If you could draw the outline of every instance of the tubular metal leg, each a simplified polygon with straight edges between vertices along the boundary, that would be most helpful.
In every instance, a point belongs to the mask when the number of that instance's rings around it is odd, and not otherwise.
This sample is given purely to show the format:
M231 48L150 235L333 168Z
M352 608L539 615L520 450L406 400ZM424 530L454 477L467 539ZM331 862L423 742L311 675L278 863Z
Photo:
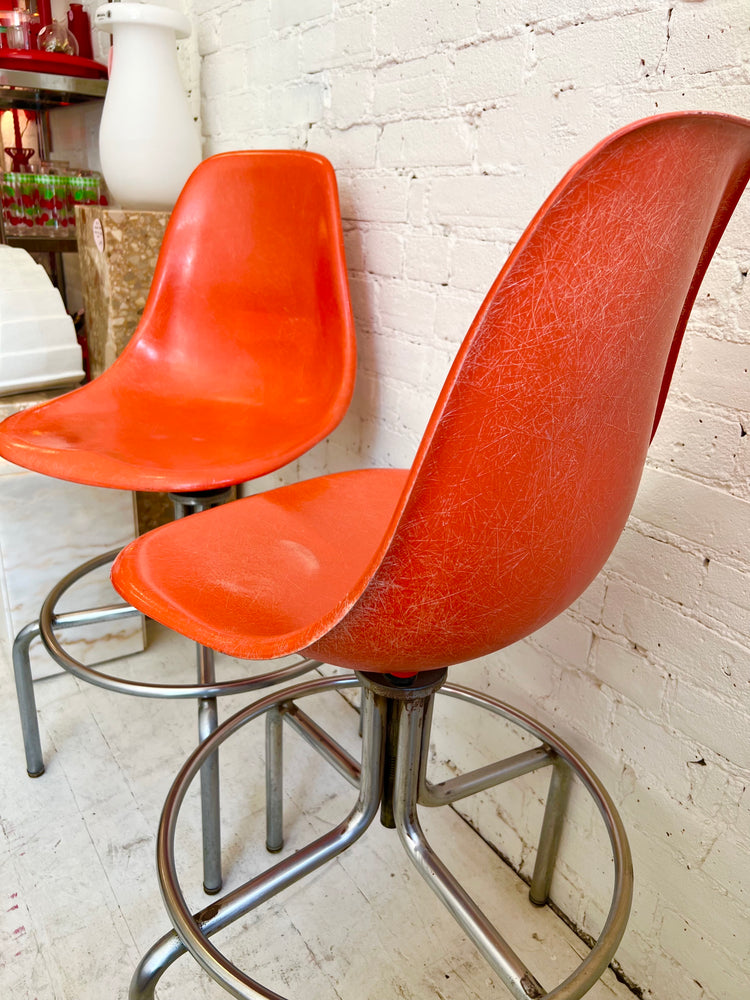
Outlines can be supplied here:
M312 681L272 695L236 714L195 750L178 775L166 801L157 843L157 866L163 898L175 930L155 944L141 962L132 981L129 1000L153 1000L158 979L177 957L187 951L216 982L238 1000L284 1000L239 970L208 940L210 936L341 853L358 839L372 821L387 794L401 842L415 866L516 1000L580 1000L602 976L622 937L629 912L633 885L632 863L624 829L609 795L583 760L550 730L508 704L428 676L408 685L379 675L364 674ZM554 771L540 841L536 891L542 895L554 862L570 774L574 773L594 800L609 835L614 864L614 885L610 908L599 938L576 969L548 993L440 860L426 840L417 815L417 803L434 806L448 803L530 772L549 765ZM356 805L346 820L337 828L193 916L188 909L177 879L174 858L176 820L190 784L223 741L244 725L267 713L273 716L267 727L270 754L275 758L268 774L281 776L280 728L286 720L360 791ZM432 786L425 779L424 758L429 746L429 723L432 701L436 691L489 711L522 728L541 742L537 747ZM354 687L361 680L365 687L364 731L361 768L355 766L344 751L297 707L296 701L308 695ZM386 787L385 770L391 744L395 762L395 783ZM270 802L280 799L281 787L271 782ZM397 740L387 739L389 729Z
M178 775L166 801L157 841L157 864L164 902L177 931L162 937L142 959L131 982L129 1000L153 1000L156 985L165 971L187 948L202 967L234 996L242 1000L260 997L278 1000L278 996L244 974L218 952L207 938L339 855L361 837L377 815L382 783L383 735L385 714L380 699L370 693L366 704L363 740L362 778L357 802L347 818L334 829L193 916L189 912L179 887L173 858L175 830L179 810L189 785L206 760L222 742L240 727L279 705L279 696L269 696L233 716L206 743L196 749ZM330 688L354 686L355 679L337 678L302 685L287 694L296 698Z
M289 700L268 711L266 718L266 824L267 830L266 847L271 852L276 852L283 847L283 724L287 724L351 784L358 788L361 774L361 764L293 701ZM360 725L363 719L364 695L360 699Z
M46 620L41 614L39 620L30 623L20 630L13 641L12 654L15 682L28 772L30 777L39 777L44 773L45 767L42 754L30 658L30 644L37 637L44 639ZM137 614L136 610L126 605L115 605L50 616L49 627L59 629L111 621Z
M40 635L40 627L37 620L25 626L16 636L13 644L12 655L16 689L26 760L27 772L30 777L39 777L44 773L45 767L42 752L30 660L30 642Z
M274 706L266 715L266 844L268 852L276 853L283 848L283 716L279 706Z
M222 884L221 857L220 780L218 752L209 758L201 769L200 782L203 845L204 889L207 894L214 894L220 891ZM217 698L212 697L198 699L198 730L200 743L218 727ZM212 684L215 680L214 651L206 647L196 646L199 683Z
M545 992L530 971L433 851L425 838L418 819L416 810L425 707L424 701L402 703L401 710L394 801L394 812L396 825L402 844L415 867L505 984L514 1000L526 1000L545 997Z
M543 884L550 875L559 838L570 773L574 773L596 804L608 834L613 857L614 871L613 893L607 918L595 944L575 971L547 994L542 994L544 1000L579 1000L601 977L615 952L624 932L631 904L633 888L632 860L625 830L611 798L599 780L580 756L550 730L518 709L485 695L447 683L440 692L494 713L525 730L541 741L541 747L508 760L509 770L519 773L537 769L532 757L535 752L553 765L554 773L550 783L550 802L545 813L539 849L539 875L535 872L539 897L544 893ZM481 778L483 768L463 777L450 797L456 798L465 786L477 785L476 777ZM505 765L496 769L500 780L504 780ZM412 794L410 790L404 801L408 806ZM428 739L423 739L423 745L428 746ZM455 784L452 780L444 785Z
M188 950L174 931L170 931L156 942L143 957L139 963L131 980L128 995L128 1000L154 1000L155 990L159 980L168 967Z
M221 855L221 823L219 753L208 758L200 771L200 786L203 848L204 891L210 895L218 893L222 886ZM176 519L180 519L222 504L228 499L229 491L209 491L204 495L190 495L170 494ZM218 710L216 696L198 698L198 726L199 742L205 740L218 727ZM210 648L196 644L197 674L198 683L203 685L214 684L216 679L214 653Z
M542 906L547 903L551 881L560 840L569 790L571 773L565 761L558 757L555 761L552 770L535 865L530 887L529 898L534 905Z

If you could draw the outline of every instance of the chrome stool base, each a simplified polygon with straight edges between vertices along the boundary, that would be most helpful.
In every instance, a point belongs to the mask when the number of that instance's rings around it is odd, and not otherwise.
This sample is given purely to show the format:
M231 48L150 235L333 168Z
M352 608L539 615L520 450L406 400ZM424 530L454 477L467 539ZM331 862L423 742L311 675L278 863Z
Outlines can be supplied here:
M365 674L311 681L266 697L228 719L188 759L175 780L164 807L157 843L157 868L164 902L175 929L160 939L142 959L131 982L129 1000L153 1000L158 979L177 958L188 950L202 968L232 996L245 1000L259 998L285 1000L237 968L208 940L212 935L345 851L362 835L380 812L381 822L396 829L409 858L516 1000L579 1000L603 974L622 937L630 910L633 880L630 853L622 823L607 792L582 759L547 728L502 702L445 682L444 670L415 676L413 684L384 676ZM543 767L551 767L550 785L530 891L531 900L538 906L546 902L561 830L570 775L575 775L595 801L609 836L614 860L614 889L606 924L591 951L570 977L547 992L432 850L420 827L416 806L444 805ZM189 785L211 754L238 729L265 714L267 721L267 836L270 850L281 848L282 725L285 720L358 789L358 798L350 814L337 827L197 913L189 912L176 875L174 845L177 818ZM432 707L437 692L485 709L513 723L541 741L533 749L438 784L431 784L426 777ZM300 709L296 701L313 694L341 690L363 685L362 764L358 763Z
M217 697L245 693L293 680L319 665L318 661L304 659L284 668L248 678L222 682L216 682L213 651L196 644L198 684L171 685L133 681L86 666L75 659L63 648L55 632L73 627L116 621L141 614L136 609L124 603L79 611L58 613L56 607L63 596L78 580L115 559L120 550L114 549L89 560L66 575L49 593L42 606L39 619L28 624L16 635L11 649L28 776L36 778L44 774L45 768L41 744L30 658L30 643L39 636L51 658L65 670L83 681L116 693L155 698L198 699L198 741L205 739L218 726ZM204 843L204 890L211 895L221 890L219 777L218 756L214 755L205 764L201 774L201 803ZM230 498L232 490L220 489L191 494L170 494L177 518L219 505Z

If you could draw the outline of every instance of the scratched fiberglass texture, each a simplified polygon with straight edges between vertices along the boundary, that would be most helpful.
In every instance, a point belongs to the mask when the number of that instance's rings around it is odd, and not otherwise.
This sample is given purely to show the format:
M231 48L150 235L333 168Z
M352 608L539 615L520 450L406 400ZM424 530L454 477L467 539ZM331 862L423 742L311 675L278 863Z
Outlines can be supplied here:
M689 312L703 273L750 173L750 123L727 116L695 113L663 116L635 124L607 139L576 164L540 209L482 304L453 365L409 473L376 469L310 480L182 521L139 540L121 556L112 577L124 596L156 618L199 641L234 655L261 658L302 649L327 662L372 671L418 671L461 662L504 647L542 626L576 599L604 564L629 515Z

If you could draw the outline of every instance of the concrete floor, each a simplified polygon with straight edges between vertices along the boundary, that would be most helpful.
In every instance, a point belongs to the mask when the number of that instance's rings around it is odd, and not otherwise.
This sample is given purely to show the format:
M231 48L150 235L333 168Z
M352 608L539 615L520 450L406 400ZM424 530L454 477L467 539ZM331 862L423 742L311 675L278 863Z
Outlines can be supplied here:
M124 698L81 683L67 675L52 676L36 685L47 772L34 781L26 775L8 650L0 656L0 997L16 1000L125 1000L132 971L148 946L169 929L154 873L154 842L161 806L171 779L192 747L197 724L193 703ZM294 1000L344 1000L505 998L509 995L411 867L393 832L375 825L348 854L213 939L239 965L265 985ZM576 966L587 949L549 909L536 910L527 902L525 886L451 809L429 811L424 824L431 842L549 990ZM269 863L263 844L262 725L238 733L222 750L222 773L225 888L235 887ZM285 818L289 852L341 821L353 802L353 790L291 733L287 738ZM148 652L116 664L121 674L175 682L192 680L192 649L181 639L151 625ZM193 795L184 805L178 839L180 873L191 907L203 907L197 804ZM163 976L158 1000L198 1000L228 996L185 955ZM309 710L354 750L357 743L357 715L340 696L308 700ZM609 973L588 995L589 1000L630 1000L632 994ZM253 700L246 696L222 701L221 719ZM244 675L248 667L220 658L222 675Z

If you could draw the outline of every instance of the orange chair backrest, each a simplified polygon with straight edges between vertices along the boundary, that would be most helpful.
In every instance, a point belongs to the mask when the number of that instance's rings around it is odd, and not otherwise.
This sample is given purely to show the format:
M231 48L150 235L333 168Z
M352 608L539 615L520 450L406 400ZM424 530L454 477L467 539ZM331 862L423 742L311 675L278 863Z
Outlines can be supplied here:
M207 158L192 173L173 211L160 252L149 295L139 327L123 355L118 371L163 365L163 395L179 394L186 402L218 392L223 399L283 413L285 399L298 415L308 406L311 418L326 406L332 415L317 437L323 437L341 418L351 397L355 372L355 345L336 181L332 166L324 157L304 151L232 151Z
M503 268L467 334L431 418L397 512L361 596L337 627L310 649L333 662L383 671L415 671L462 661L496 650L525 636L568 607L601 569L621 532L633 503L650 441L668 386L682 334L703 273L750 174L750 122L725 116L695 113L659 117L630 126L603 142L570 171L541 208Z

